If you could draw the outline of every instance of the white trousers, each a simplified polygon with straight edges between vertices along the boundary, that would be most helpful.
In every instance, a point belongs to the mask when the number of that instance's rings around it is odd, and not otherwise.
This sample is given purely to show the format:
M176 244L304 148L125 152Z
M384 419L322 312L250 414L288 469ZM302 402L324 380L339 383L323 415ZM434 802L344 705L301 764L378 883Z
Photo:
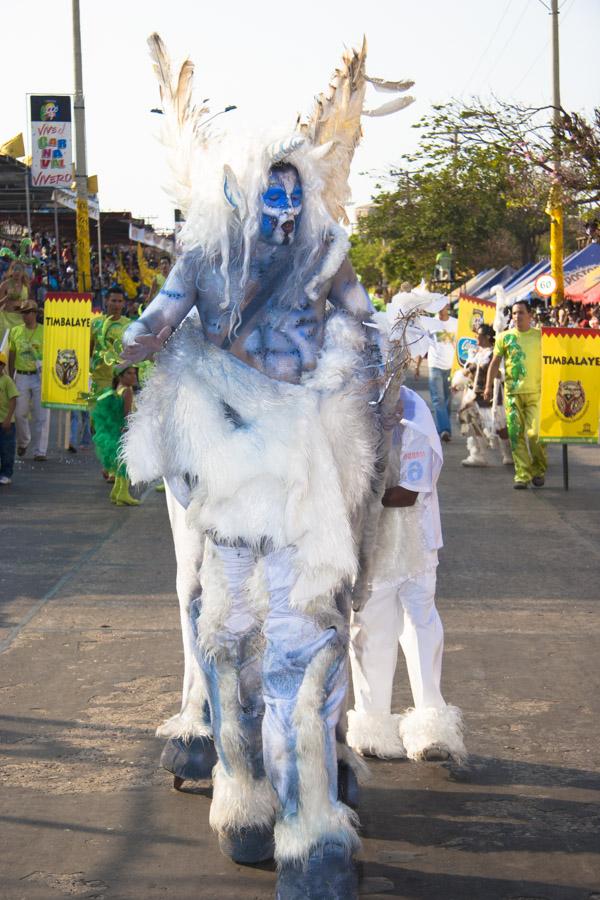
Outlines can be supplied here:
M399 642L405 657L415 709L427 707L441 709L446 706L440 688L443 650L443 628L435 603L436 573L435 567L414 577L392 582L374 583L368 601L360 612L353 613L351 628L351 644L350 653L356 712L389 715L391 711L392 690Z
M33 425L33 451L34 455L46 456L48 446L50 419L50 410L42 407L41 402L41 376L38 372L31 374L15 373L15 383L19 393L16 403L15 416L17 444L17 448L27 448L32 440L32 436L29 419L30 411Z

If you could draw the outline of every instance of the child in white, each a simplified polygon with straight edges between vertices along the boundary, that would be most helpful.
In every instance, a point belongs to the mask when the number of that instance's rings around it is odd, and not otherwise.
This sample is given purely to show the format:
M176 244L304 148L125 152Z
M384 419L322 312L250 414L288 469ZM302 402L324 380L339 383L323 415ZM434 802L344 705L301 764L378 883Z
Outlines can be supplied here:
M356 708L348 713L348 744L358 752L383 758L406 757L431 761L465 757L460 709L446 704L440 690L443 647L443 627L434 602L439 548L443 546L436 486L443 460L441 445L430 411L421 397L412 390L401 387L402 420L395 432L388 468L388 478L378 536L373 581L369 599L361 611L353 614L351 630L351 663ZM398 640L405 655L414 705L403 716L391 714L392 688L398 653Z

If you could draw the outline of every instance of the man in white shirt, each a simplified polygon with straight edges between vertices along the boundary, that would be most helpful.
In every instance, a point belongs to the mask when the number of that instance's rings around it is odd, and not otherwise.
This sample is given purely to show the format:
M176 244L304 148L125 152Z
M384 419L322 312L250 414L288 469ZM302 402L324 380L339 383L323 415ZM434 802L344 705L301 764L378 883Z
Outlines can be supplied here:
M384 508L379 525L373 570L375 575L368 601L360 611L354 613L351 626L351 661L355 706L348 714L348 744L358 752L383 758L403 757L431 761L465 758L460 709L445 703L440 688L443 647L443 627L435 605L436 572L442 537L436 485L443 461L441 446L428 405L414 391L401 387L402 420L396 428L388 468L387 488L382 499ZM391 714L392 689L399 641L404 652L415 707L402 716Z
M428 320L421 320L426 326L429 333L430 343L428 354L429 387L437 431L442 441L449 442L451 437L450 400L450 377L454 356L458 323L456 318L450 316L449 307L445 306L437 315ZM418 377L421 359L416 362L416 374Z

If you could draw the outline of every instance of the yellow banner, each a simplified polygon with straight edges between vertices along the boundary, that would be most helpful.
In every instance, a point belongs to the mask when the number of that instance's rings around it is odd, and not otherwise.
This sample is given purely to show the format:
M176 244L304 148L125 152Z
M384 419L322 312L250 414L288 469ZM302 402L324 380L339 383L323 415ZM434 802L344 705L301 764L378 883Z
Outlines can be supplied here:
M83 294L78 297L71 295L70 299L60 298L46 299L44 306L44 333L42 375L42 405L46 407L77 410L86 408L87 402L84 396L89 390L90 335L92 315L91 296Z
M477 346L477 328L483 323L492 325L495 317L496 306L494 301L484 300L464 295L459 298L458 311L458 317L455 358L452 369L453 373L466 362L469 350Z
M595 329L563 328L542 328L542 380L540 414L540 439L545 442L566 443L597 443L599 435L600 395L600 332Z

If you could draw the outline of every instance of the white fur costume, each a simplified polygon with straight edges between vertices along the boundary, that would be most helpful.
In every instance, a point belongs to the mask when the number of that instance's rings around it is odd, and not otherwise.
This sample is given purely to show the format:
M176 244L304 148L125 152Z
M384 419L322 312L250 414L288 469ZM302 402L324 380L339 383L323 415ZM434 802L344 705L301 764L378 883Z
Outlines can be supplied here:
M238 690L228 651L219 636L228 633L259 641L261 629L270 630L264 597L276 595L283 579L289 600L285 613L315 624L315 640L334 629L343 641L345 625L334 598L357 576L356 521L371 484L377 434L369 411L362 360L365 338L363 329L343 313L328 320L324 347L317 368L299 385L275 382L209 344L196 324L187 321L174 335L143 390L125 438L130 476L134 482L165 476L166 482L189 485L189 503L183 524L177 501L170 502L182 549L196 538L202 547L205 533L217 535L219 544L241 542L248 562L243 588L235 588L237 577L217 549L205 557L202 573L202 604L197 637L206 654L214 660L220 679L221 740L226 742L231 773L217 765L211 823L217 830L254 824L277 815L277 800L265 777L253 775L236 749L240 746L235 713L239 711ZM321 770L325 735L331 744L331 729L324 729L318 712L320 685L336 654L324 643L308 667L297 698L296 727L304 751L299 769L299 812L292 826L285 817L276 828L278 860L305 858L313 846L331 835L355 849L354 817L347 807L327 797L327 779ZM244 586L255 569L255 555L261 555L273 583L269 590ZM181 595L193 592L199 550L192 565L181 572ZM239 411L243 426L236 425L224 413L225 408Z
M414 507L385 508L380 524L374 570L376 574L369 599L361 611L353 614L351 630L351 659L356 708L348 713L348 743L357 751L383 757L404 757L420 759L427 748L435 746L448 751L456 760L465 757L460 710L445 703L440 688L443 647L443 628L435 604L437 549L442 546L436 485L443 459L440 442L430 413L424 401L416 393L402 387L403 416L388 469L388 488L398 484L419 494ZM391 714L392 687L398 652L398 640L404 652L415 707L401 716Z
M365 582L365 547L374 532L388 443L382 438L379 415L372 404L380 392L381 408L397 393L380 388L381 360L363 325L372 310L347 258L348 237L339 224L348 195L347 178L363 115L381 115L405 107L411 98L397 97L376 110L364 110L366 46L346 53L328 94L317 99L311 119L274 143L208 140L208 110L191 105L191 63L186 60L176 80L160 38L154 35L151 46L160 83L168 144L174 152L175 194L187 220L181 238L185 252L157 296L124 336L125 353L133 361L158 351L174 331L145 387L123 443L132 481L164 477L180 505L170 504L175 537L184 553L194 533L198 543L178 590L184 614L190 613L183 644L193 649L207 692L217 755L211 821L224 852L241 862L257 862L274 853L279 863L277 898L355 898L355 874L349 858L358 843L353 812L339 799L337 728L346 694L349 595L360 574ZM410 84L374 79L377 89L396 95ZM190 702L199 683L186 672L188 706L196 716L200 705ZM195 598L201 549L205 543L200 598ZM181 322L193 306L197 309L200 323ZM173 728L186 723L186 699Z

